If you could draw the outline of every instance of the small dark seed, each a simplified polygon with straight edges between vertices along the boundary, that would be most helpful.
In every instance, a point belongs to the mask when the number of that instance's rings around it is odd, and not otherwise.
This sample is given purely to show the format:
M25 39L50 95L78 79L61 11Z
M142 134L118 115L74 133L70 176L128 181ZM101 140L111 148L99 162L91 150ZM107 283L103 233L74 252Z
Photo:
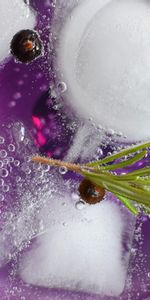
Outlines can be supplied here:
M19 61L26 63L29 63L40 55L41 55L42 51L42 44L40 39L37 33L34 31L27 29L26 30L22 30L15 34L11 42L10 46L12 55Z
M78 189L80 194L80 196L83 200L89 204L95 204L103 200L105 193L105 189L94 184L89 180L88 179L84 179L80 184Z

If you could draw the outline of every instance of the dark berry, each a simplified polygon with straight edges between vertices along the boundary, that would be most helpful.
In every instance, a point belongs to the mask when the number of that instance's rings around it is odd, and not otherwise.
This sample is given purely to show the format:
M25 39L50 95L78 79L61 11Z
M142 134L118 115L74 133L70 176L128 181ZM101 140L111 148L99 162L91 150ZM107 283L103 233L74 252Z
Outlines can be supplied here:
M39 38L38 34L34 31L28 29L26 30L22 30L15 34L10 44L11 52L15 57L18 60L25 63L29 63L40 55L42 51L42 44L40 39Z
M80 196L83 200L89 204L95 204L101 201L104 197L105 193L105 189L92 183L90 180L86 179L84 179L80 184L78 189L80 194Z

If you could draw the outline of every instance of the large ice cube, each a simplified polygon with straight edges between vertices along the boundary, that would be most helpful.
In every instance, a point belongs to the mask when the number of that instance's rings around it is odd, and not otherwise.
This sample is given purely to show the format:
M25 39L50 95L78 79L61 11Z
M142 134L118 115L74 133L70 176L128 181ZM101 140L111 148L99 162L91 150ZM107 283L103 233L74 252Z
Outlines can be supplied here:
M60 72L63 73L62 78L67 84L68 88L67 97L71 104L81 116L87 118L92 116L95 122L107 128L112 128L127 135L128 141L134 141L146 139L150 137L149 129L150 125L150 25L150 6L149 1L143 0L113 0L85 0L80 2L70 15L70 12L58 38L58 57Z
M33 13L29 8L29 6L25 4L23 0L7 0L3 1L0 1L0 61L1 61L6 57L10 54L9 53L10 43L14 35L15 34L20 30L24 29L33 28L35 24L35 17Z
M118 296L123 290L125 282L126 272L126 264L123 263L123 232L125 232L125 226L120 210L116 204L106 201L94 206L87 205L82 209L77 209L73 204L69 195L64 195L63 198L51 199L49 209L51 224L46 233L38 237L34 247L23 256L20 262L20 276L25 282L36 285L53 288L60 288L72 290L99 293Z

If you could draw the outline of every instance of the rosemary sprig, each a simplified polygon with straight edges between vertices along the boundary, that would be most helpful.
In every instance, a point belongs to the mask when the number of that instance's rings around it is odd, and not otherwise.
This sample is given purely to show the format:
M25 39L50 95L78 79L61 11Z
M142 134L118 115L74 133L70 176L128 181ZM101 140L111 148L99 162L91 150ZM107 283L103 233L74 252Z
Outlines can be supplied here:
M96 185L101 187L114 194L133 214L137 215L139 212L132 202L139 204L145 213L150 213L150 188L149 190L150 182L150 167L142 167L137 170L129 172L126 174L117 175L112 172L113 171L127 167L136 163L142 159L148 154L146 148L150 147L150 142L145 142L147 143L140 144L133 147L130 147L97 161L93 161L89 163L85 164L77 164L51 159L44 157L36 156L32 157L32 161L44 164L48 164L52 166L61 167L61 166L65 167L69 170L76 172L80 174L89 180ZM127 159L127 155L135 155L132 157ZM125 158L119 162L115 162L116 160Z

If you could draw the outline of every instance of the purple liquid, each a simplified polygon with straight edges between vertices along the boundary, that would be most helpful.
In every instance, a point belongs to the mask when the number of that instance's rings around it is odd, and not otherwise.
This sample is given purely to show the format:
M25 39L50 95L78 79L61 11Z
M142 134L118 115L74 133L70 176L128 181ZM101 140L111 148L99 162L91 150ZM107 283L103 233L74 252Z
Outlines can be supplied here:
M49 28L54 8L50 5L46 6L45 1L35 0L30 2L38 14L38 20L37 27L45 46L44 56L29 65L18 64L12 59L1 69L0 92L1 123L5 123L15 122L19 120L23 122L30 132L34 143L33 149L34 153L39 151L55 158L62 158L71 144L74 133L70 128L66 134L66 128L68 123L72 121L72 118L69 119L67 111L64 123L64 127L61 126L62 122L62 117L54 107L55 103L55 99L51 99L48 93L49 87L53 80L53 73L49 71L50 61L48 53ZM149 239L150 223L149 219L141 216L137 221L137 233L135 233L135 238L133 242L132 253L125 290L123 294L119 299L144 299L150 296L150 279L148 275L150 271L150 261L149 257L150 245ZM15 272L15 261L11 260L0 272L1 279L0 284L0 297L2 300L9 299L14 300L37 299L41 300L52 299L71 299L90 300L103 299L99 296L91 295L60 290L53 290L42 288L29 286L21 281ZM3 212L8 211L12 205L12 197L8 192L8 196L2 204L1 208ZM4 134L7 142L10 143L9 137L7 137L6 130L1 127L0 135ZM5 222L2 217L1 226ZM57 138L60 134L63 139ZM104 299L113 299L111 296ZM142 238L137 239L137 236L142 236ZM37 146L37 151L34 147Z

